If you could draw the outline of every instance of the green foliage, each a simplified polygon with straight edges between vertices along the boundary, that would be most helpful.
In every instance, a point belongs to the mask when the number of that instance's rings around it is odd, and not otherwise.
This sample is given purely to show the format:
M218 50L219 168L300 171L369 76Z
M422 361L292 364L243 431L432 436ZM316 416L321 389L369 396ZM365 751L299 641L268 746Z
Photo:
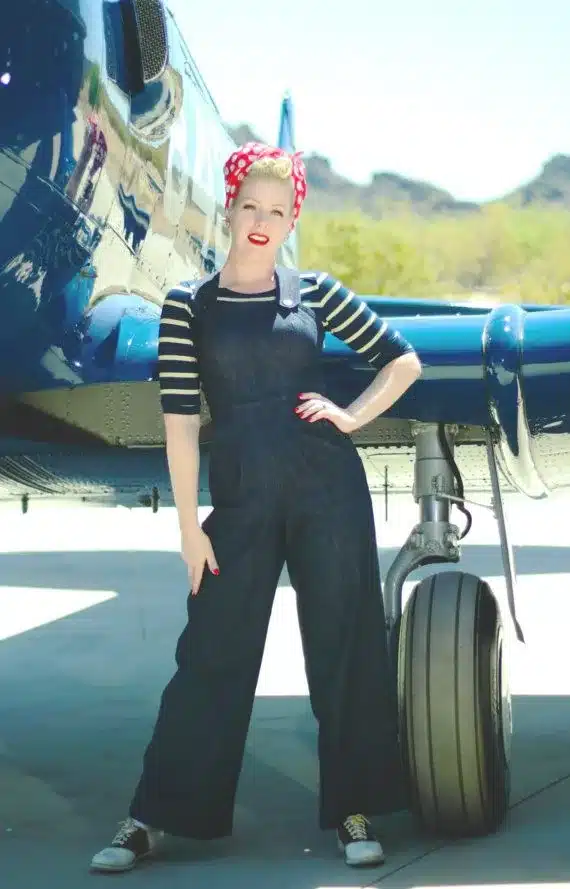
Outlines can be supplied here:
M97 64L93 64L87 78L88 88L88 101L89 105L96 109L99 107L101 87L100 82L101 79L99 66Z
M421 217L408 210L376 220L356 211L341 213L305 212L303 219L301 242L301 267L326 270L360 293L421 297L453 296L459 299L482 292L492 294L496 299L529 303L570 303L570 214L568 210L536 206L523 208L497 203L487 205L479 211L459 216L444 215Z

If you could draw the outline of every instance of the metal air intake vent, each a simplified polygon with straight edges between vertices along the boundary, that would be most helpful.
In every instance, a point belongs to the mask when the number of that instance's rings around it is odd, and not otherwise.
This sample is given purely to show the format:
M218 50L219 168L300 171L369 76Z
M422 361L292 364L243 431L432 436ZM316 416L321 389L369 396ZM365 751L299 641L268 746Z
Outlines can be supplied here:
M133 0L133 4L139 41L142 69L143 82L146 84L159 78L165 69L168 59L167 36L165 14L161 0Z
M106 49L106 61L107 73L110 79L114 82L118 82L119 72L115 28L111 18L114 12L116 15L116 7L114 8L108 3L103 3L103 17L104 33Z

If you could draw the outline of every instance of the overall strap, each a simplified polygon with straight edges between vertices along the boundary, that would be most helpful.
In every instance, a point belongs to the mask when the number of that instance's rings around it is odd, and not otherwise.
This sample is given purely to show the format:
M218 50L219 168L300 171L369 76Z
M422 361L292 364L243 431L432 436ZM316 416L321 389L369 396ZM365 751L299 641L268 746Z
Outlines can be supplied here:
M209 275L204 275L204 278L199 278L195 281L189 281L187 285L190 299L195 301L199 292L205 284L209 284L216 276L220 274L219 272L213 272Z
M200 290L207 284L214 280L219 275L219 271L216 271L201 278L194 281L188 282L189 300L194 309L194 314L196 315L200 309L201 304L198 300Z
M301 301L300 288L300 275L299 270L279 265L276 268L276 275L278 287L279 306L289 309L298 307Z

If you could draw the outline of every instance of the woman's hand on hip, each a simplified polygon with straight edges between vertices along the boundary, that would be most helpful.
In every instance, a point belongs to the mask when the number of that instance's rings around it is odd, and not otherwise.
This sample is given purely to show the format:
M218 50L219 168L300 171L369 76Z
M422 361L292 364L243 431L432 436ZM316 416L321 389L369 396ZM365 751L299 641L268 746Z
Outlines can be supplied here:
M182 555L187 566L191 588L191 595L197 595L206 565L213 574L220 574L210 539L198 525L198 527L182 531L181 540Z
M300 393L299 398L304 402L295 409L299 417L310 422L315 422L319 420L327 420L331 422L341 431L345 433L350 433L355 431L358 427L357 421L348 411L336 405L329 399L317 393Z

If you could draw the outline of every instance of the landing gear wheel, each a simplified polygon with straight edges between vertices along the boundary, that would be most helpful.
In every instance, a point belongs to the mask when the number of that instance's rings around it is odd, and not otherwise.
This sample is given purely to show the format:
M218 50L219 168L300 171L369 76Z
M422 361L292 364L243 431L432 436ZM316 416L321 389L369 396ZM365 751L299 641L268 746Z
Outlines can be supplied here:
M422 580L415 588L404 610L400 628L398 662L398 683L400 739L412 810L424 827L431 831L450 836L477 836L496 831L506 815L510 790L510 771L511 705L507 680L502 626L498 605L487 583L475 576L459 572L442 572Z

